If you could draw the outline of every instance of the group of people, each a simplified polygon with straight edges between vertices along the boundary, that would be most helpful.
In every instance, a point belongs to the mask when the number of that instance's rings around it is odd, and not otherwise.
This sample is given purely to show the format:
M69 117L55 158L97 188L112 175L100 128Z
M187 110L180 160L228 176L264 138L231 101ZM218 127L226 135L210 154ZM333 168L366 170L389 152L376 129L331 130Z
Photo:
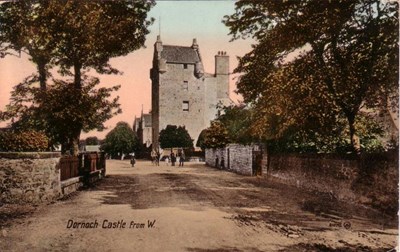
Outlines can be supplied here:
M183 167L185 159L185 155L183 149L180 149L178 152L177 156L171 149L171 151L170 155L165 158L165 161L167 166L169 165L169 161L171 161L171 166L175 166L175 164L178 158L180 168L181 167Z
M171 162L171 166L175 166L175 165L178 160L180 168L181 167L183 167L185 159L185 154L183 150L184 149L179 149L177 154L176 155L172 149L169 155L167 156L165 156L165 163L168 167ZM160 154L158 151L154 150L151 153L151 155L152 163L158 166L160 161Z
M178 158L179 166L182 167L183 167L185 159L185 154L183 150L184 149L179 149L178 152L179 153L175 155L175 154L171 148L171 153L167 156L165 158L165 162L168 167L170 162L171 162L171 166L175 166ZM159 151L153 150L152 149L151 156L151 160L153 165L159 166L160 162L160 159L161 155ZM130 154L131 157L130 162L132 167L134 167L135 163L136 163L135 154L133 153Z
M160 152L153 149L151 153L151 157L152 163L153 164L157 166L159 166L160 156Z

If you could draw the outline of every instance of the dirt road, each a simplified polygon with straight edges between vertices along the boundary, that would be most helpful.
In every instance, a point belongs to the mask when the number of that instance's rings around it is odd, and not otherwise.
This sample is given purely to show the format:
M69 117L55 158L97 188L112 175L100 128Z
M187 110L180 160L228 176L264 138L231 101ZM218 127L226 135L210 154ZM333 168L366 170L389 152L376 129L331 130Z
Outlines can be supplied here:
M302 192L297 189L254 177L247 177L207 167L203 164L185 164L185 168L162 165L158 167L153 166L147 161L139 161L135 168L131 168L128 161L113 161L107 161L107 177L92 188L77 193L69 198L38 209L30 214L10 220L0 226L0 251L199 251L388 251L396 246L398 234L397 221L389 218L383 219L379 213L363 208L338 202L326 195L319 195Z

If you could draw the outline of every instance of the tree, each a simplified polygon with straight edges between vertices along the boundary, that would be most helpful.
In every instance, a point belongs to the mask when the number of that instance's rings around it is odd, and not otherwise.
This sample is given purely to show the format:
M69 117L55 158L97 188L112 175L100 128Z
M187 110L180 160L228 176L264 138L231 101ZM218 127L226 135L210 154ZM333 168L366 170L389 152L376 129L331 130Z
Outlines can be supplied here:
M201 147L203 152L205 148L217 148L216 145L221 147L231 142L236 143L247 144L257 140L253 136L249 130L252 123L252 111L244 104L235 105L225 106L218 105L217 108L220 112L218 117L212 122L211 126L201 131L197 141L196 146Z
M53 56L52 54L55 50L57 45L54 35L58 28L55 20L58 19L57 15L55 2L47 1L38 1L34 2L28 1L5 2L0 4L0 57L16 52L20 53L25 52L31 56L30 60L36 64L39 76L40 88L44 91L47 87L46 82L49 75L48 68Z
M213 121L212 123L211 121L211 126L205 130L203 143L199 146L203 149L208 148L221 148L226 146L230 141L227 130L223 124L217 121Z
M128 154L137 150L139 144L138 139L135 133L128 123L124 122L118 122L114 129L110 131L107 135L102 145L101 144L101 149L112 156L116 156L124 154Z
M207 129L203 129L200 133L198 139L196 143L196 146L201 148L203 152L205 149L204 142L206 133L207 131Z
M91 137L87 137L85 140L85 144L88 145L99 145L100 142L99 139L95 136Z
M33 62L38 65L39 79L41 90L45 91L48 85L46 82L48 74L47 69L57 66L60 73L64 76L74 76L73 85L77 91L75 100L79 103L84 99L84 76L81 71L91 68L102 74L114 74L119 72L109 65L109 58L125 55L144 46L145 37L149 32L148 27L154 20L147 20L147 13L154 4L154 1L84 1L71 0L65 1L43 0L34 2L15 1L1 4L0 13L0 29L0 51L4 57L11 50L20 51L26 49ZM76 154L78 150L78 144L81 131L86 127L85 122L78 118L73 119L74 126L69 132L69 137L63 145L72 150L72 154ZM71 114L79 114L79 111L75 111ZM73 103L66 107L74 107Z
M12 96L12 101L8 106L6 112L1 114L3 120L17 117L19 120L13 123L12 127L19 130L30 129L40 129L50 138L50 145L61 144L63 153L71 150L73 146L69 144L71 138L74 138L74 133L79 129L87 132L94 129L101 131L105 129L103 123L115 115L121 112L118 101L118 97L109 100L112 92L118 90L119 86L108 88L95 88L99 83L98 78L93 78L85 77L82 90L75 89L73 83L69 83L62 81L57 81L44 92L36 87L32 87L32 83L35 83L35 79L29 79L15 87ZM79 120L82 124L76 123Z
M254 111L252 110L244 104L240 104L238 105L224 106L220 108L222 112L220 116L216 120L224 126L228 133L230 141L236 143L246 144L259 140L253 136L250 131L252 123L253 115Z
M246 102L252 102L262 110L270 110L263 114L273 118L264 117L257 123L260 133L266 121L275 126L278 133L292 125L301 125L301 120L293 119L290 115L297 115L293 118L307 118L311 114L321 122L341 117L346 118L351 145L356 149L356 124L357 116L362 108L378 108L391 105L397 107L398 93L398 2L371 0L355 0L321 1L313 0L291 1L280 1L270 0L264 1L243 0L236 2L236 12L224 18L224 23L230 28L233 39L251 37L256 41L253 50L240 59L239 65L234 71L243 73L237 84L238 92L242 94ZM286 105L291 102L297 97L300 105L305 101L308 106L284 114L290 110ZM296 87L295 93L284 93L292 91L283 80L286 73L294 77L289 84ZM326 104L334 113L325 114L326 109L318 113L321 106L313 108L312 104ZM264 105L270 103L270 99L276 108L274 113ZM288 59L291 53L297 53L297 57L292 60ZM394 104L387 103L394 100Z
M162 148L172 148L174 147L189 148L193 147L193 140L184 126L168 125L166 125L168 126L164 129L160 131L159 140L161 149Z

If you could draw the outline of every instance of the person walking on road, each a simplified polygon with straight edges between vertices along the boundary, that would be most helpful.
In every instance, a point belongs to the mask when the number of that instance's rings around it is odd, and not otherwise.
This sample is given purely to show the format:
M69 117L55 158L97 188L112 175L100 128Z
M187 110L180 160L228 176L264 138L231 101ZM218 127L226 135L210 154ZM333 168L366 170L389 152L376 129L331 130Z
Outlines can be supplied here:
M153 165L155 164L156 160L156 151L153 149L151 152L151 161Z
M134 167L134 166L136 162L134 154L131 158L130 162L132 167Z
M185 155L183 150L181 150L179 157L179 166L183 167L185 158Z
M175 154L173 153L175 152L171 152L171 166L175 166L176 158Z
M156 166L159 166L160 160L160 155L161 155L159 151L157 151L156 154Z

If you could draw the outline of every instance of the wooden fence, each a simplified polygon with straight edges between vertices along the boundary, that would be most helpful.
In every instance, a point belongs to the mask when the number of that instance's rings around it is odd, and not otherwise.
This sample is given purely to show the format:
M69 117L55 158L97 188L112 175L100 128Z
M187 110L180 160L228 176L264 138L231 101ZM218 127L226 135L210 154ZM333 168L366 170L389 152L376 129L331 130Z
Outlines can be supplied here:
M79 156L65 156L61 157L59 165L60 167L61 181L69 179L74 177L81 176L88 172L94 172L98 170L102 170L102 174L105 175L105 166L106 168L105 159L106 161L104 152L96 153L80 153Z

